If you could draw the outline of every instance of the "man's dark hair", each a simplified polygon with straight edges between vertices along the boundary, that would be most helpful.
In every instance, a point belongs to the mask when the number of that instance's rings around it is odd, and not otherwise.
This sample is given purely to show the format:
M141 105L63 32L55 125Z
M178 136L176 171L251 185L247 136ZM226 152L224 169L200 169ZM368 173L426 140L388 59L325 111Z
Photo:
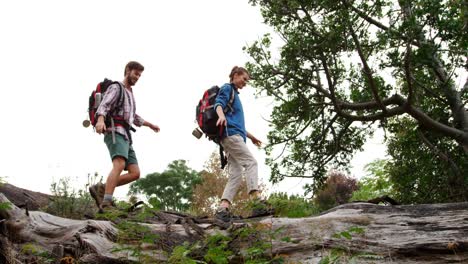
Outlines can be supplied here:
M140 71L144 71L144 66L138 62L134 61L129 61L131 62L128 62L125 68L124 75L124 77L127 73L128 72L135 69L136 70Z

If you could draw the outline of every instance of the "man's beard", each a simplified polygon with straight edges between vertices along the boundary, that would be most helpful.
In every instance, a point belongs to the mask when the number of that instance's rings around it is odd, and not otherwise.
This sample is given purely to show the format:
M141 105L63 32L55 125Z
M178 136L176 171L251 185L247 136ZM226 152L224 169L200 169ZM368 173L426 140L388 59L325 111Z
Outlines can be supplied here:
M130 86L134 86L136 84L136 80L135 82L133 78L129 78L128 81Z

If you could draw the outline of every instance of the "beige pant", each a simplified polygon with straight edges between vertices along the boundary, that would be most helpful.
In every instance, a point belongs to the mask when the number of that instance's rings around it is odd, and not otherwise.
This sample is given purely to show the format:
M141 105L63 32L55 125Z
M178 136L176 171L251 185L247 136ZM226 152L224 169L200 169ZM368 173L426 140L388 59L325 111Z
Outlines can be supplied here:
M247 147L241 135L233 135L225 138L220 142L228 156L228 172L229 176L227 184L224 190L222 198L232 203L233 199L237 193L237 192L242 181L242 173L245 171L248 193L258 190L258 166L257 162Z

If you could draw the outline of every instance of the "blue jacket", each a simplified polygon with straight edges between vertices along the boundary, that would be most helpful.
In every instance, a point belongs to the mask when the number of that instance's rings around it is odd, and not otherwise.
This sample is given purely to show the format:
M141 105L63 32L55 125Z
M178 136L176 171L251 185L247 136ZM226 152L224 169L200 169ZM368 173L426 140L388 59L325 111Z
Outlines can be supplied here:
M245 126L244 114L242 104L239 97L239 93L233 84L226 83L221 87L215 102L215 110L219 104L224 110L226 110L230 97L232 89L235 89L234 100L232 106L232 111L225 112L225 116L227 121L227 128L223 132L222 138L238 134L242 136L245 143L247 132Z

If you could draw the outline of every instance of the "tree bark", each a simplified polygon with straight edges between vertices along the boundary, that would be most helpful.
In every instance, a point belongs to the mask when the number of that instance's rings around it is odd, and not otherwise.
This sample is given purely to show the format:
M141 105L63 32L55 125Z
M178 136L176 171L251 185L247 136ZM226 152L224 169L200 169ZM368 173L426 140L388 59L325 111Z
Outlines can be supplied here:
M46 194L38 192L34 192L26 189L20 188L10 184L6 183L0 185L0 193L3 193L8 199L12 203L17 206L21 208L25 208L26 207L30 210L37 210L46 206L49 204L50 200L53 196Z
M286 263L317 263L322 259L328 257L339 257L346 263L352 259L359 263L466 263L468 259L468 203L394 206L385 206L366 203L352 203L339 206L317 216L302 218L277 218L271 217L237 221L228 230L221 230L214 219L195 218L185 214L166 212L156 212L150 220L141 224L150 228L154 233L159 235L159 241L165 244L166 248L157 245L147 244L140 245L141 252L151 256L154 261L167 261L168 255L164 253L186 241L191 243L216 233L233 236L229 246L236 255L229 263L244 263L246 250L249 246L251 241L235 237L233 230L246 226L258 231L255 237L271 245L265 253L266 257L282 256ZM117 244L118 230L115 224L108 221L63 219L40 211L31 211L27 216L24 210L13 205L9 210L0 211L0 263L31 263L31 256L25 255L25 245L32 245L58 260L68 255L81 263L135 263L138 259L128 250L114 251L127 245ZM9 202L4 195L0 193L0 202Z

